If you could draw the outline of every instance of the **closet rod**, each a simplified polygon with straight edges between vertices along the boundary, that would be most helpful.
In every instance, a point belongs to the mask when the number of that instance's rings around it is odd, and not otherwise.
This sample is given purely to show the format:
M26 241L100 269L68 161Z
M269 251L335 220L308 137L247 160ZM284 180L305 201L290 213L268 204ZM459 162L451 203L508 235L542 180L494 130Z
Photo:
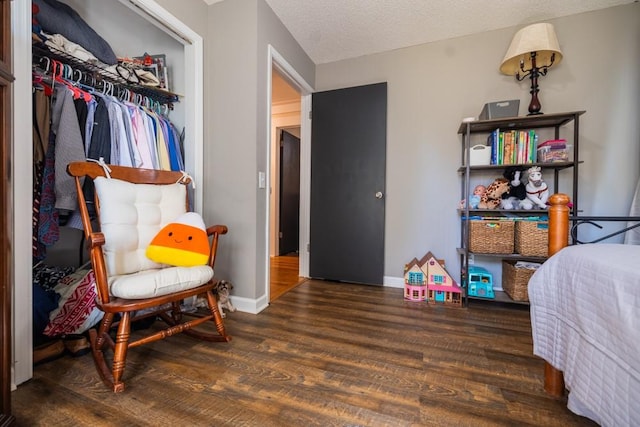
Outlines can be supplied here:
M36 43L32 45L33 64L38 64L46 58L50 61L55 60L70 66L75 69L80 70L97 83L101 81L105 81L121 89L126 89L132 92L139 94L155 101L172 109L174 102L179 102L179 96L173 93L160 89L133 83L97 64L90 63L81 61L66 53L47 46L40 43Z

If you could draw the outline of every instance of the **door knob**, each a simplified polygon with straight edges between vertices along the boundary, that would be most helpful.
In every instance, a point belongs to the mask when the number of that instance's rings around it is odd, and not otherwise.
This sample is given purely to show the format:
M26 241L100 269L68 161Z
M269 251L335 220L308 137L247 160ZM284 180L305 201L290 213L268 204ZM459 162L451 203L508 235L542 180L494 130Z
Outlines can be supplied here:
M383 197L383 193L380 191L379 191L375 193L375 197L378 199L382 199Z

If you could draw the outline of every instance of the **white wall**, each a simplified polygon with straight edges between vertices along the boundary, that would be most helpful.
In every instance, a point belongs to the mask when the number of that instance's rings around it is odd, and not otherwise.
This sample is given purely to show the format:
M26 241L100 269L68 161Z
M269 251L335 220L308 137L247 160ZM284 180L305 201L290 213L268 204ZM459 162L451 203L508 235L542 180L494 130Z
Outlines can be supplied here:
M319 65L316 70L316 91L388 81L388 111L385 278L402 277L404 264L429 250L446 261L449 272L455 277L459 277L459 260L455 250L459 244L460 228L456 207L460 199L460 178L457 172L460 160L460 141L457 130L463 117L478 116L485 102L520 98L520 115L527 114L530 80L518 84L513 77L500 75L498 67L517 27L465 37L422 45L354 59ZM581 118L580 141L581 160L579 202L584 215L627 215L640 170L639 118L640 112L640 87L637 71L640 64L640 3L632 4L553 20L565 59L540 80L542 112L588 111Z

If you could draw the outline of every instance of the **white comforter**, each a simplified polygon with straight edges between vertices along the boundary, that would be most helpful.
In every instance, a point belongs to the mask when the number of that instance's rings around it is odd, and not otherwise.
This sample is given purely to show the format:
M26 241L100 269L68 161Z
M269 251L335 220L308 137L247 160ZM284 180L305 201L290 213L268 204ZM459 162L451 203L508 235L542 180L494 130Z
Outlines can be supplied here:
M568 408L574 412L590 418L604 426L640 426L640 246L617 244L587 244L566 247L546 261L534 274L528 284L534 347L534 353L564 373L565 385L569 391Z

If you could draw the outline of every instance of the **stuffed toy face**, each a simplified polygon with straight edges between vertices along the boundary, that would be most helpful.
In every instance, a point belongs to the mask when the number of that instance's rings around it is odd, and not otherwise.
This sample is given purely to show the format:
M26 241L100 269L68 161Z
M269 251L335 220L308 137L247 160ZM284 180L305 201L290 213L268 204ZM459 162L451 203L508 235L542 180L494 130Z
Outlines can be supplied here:
M477 185L474 189L473 194L480 197L485 194L486 190L486 187L482 185Z
M146 256L150 259L158 263L176 266L183 266L187 267L207 264L209 256L209 243L203 221L199 214L192 212L187 212L161 229L151 242L146 251Z

